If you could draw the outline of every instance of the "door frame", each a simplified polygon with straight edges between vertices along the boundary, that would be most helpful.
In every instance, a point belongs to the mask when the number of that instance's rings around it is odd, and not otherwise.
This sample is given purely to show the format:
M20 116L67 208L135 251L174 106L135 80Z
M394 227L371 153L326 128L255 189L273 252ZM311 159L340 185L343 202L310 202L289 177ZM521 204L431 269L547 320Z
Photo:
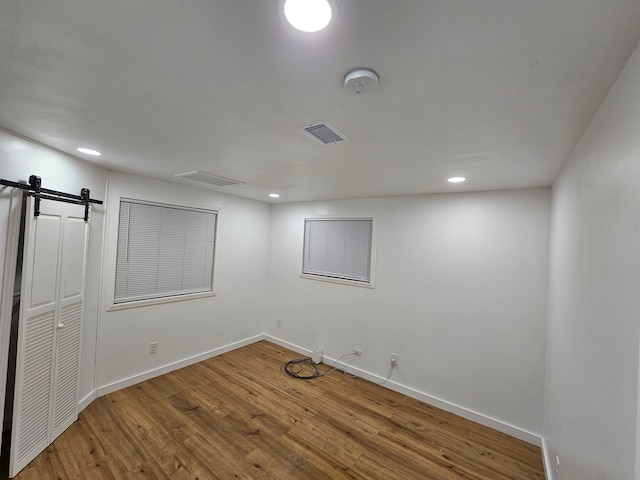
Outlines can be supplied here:
M638 364L637 379L638 377L637 389L638 393L637 398L636 421L636 445L635 452L636 450L635 465L635 480L640 480L640 353L639 353L638 357ZM640 334L639 338L638 353L640 350Z
M2 284L0 295L0 389L0 405L4 406L6 393L6 382L8 363L10 335L11 326L14 288L18 249L22 203L22 192L18 189L13 189L11 193L8 220L8 224ZM2 446L2 435L0 435L0 449ZM4 421L4 408L1 419Z

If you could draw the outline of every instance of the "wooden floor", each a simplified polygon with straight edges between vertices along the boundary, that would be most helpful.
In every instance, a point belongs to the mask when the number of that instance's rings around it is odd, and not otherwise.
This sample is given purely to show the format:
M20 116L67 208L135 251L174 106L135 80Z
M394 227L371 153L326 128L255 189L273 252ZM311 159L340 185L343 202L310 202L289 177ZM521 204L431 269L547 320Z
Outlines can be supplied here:
M292 379L280 371L283 361L300 357L296 353L263 341L97 399L80 414L80 419L17 476L18 480L77 479L201 479L305 479L438 479L513 480L544 479L540 449L364 380L343 375L340 371L312 380Z

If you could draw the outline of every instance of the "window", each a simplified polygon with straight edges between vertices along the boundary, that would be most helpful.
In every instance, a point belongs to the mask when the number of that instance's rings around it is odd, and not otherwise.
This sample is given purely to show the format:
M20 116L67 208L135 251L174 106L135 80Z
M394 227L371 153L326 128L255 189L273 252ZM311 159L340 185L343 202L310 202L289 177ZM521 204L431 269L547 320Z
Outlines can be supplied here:
M370 286L371 282L372 234L373 219L305 219L305 226L303 269L303 277L352 282Z
M121 199L120 209L115 282L115 304L206 292L213 292L213 270L217 215L216 211L149 203L135 200Z

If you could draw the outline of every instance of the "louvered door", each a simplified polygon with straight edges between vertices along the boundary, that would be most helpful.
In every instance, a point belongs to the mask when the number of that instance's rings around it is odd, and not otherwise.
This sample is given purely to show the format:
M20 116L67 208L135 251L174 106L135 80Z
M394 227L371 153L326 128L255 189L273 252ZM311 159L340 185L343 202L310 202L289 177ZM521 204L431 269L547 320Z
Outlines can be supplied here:
M88 223L84 221L84 207L63 204L64 213L63 218L63 239L61 249L61 272L59 286L59 314L57 320L56 353L52 416L53 436L51 442L77 419L78 393L78 383L82 324L84 305L84 291L87 249Z
M23 264L22 292L19 323L14 410L10 464L10 477L14 476L53 441L57 436L77 418L78 379L84 288L88 225L83 221L84 207L51 201L42 201L40 217L33 217L33 199L30 197L27 207Z
M54 364L55 326L58 292L60 239L62 232L62 218L61 205L54 205L57 209L47 208L37 219L33 218L33 199L29 199L25 229L25 247L23 259L23 269L18 348L16 367L16 377L10 471L12 477L49 444L49 423ZM42 206L49 206L49 202L43 202Z

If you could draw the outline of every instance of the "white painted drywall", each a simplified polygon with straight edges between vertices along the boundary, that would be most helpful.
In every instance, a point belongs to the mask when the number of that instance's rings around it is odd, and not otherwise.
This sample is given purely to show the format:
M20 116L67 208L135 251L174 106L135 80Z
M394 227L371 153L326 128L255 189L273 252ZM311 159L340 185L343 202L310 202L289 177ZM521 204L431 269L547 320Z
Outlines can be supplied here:
M553 465L557 454L560 458L560 479L601 480L628 480L634 477L637 450L640 445L636 445L638 378L638 340L640 320L640 87L640 52L636 51L579 143L553 187L550 260L550 286L544 420L547 464Z
M387 373L391 352L399 354L398 369L393 373L392 381L539 436L542 419L548 263L549 188L511 191L414 196L276 205L272 206L268 296L270 306L263 325L266 334L308 349L321 347L332 359L359 347L364 353L353 365L384 378ZM300 279L304 217L373 217L377 231L375 289L371 289ZM276 319L283 320L278 329Z
M30 174L41 176L42 187L80 195L81 188L90 188L92 198L103 200L106 192L107 171L90 163L71 157L0 130L0 177L12 181L28 181ZM90 213L90 227L88 253L86 297L79 393L81 399L94 391L94 373L96 342L96 333L98 322L100 273L101 267L104 220L104 206L94 205ZM0 258L4 259L7 236L10 187L0 188ZM3 359L6 354L2 351Z
M191 187L163 182L127 174L111 172L109 177L103 284L103 309L100 323L97 386L107 391L114 385L126 385L128 380L143 377L146 372L160 371L168 365L176 364L259 334L265 301L270 209L269 204L226 195L198 187L196 183ZM108 312L113 300L118 213L120 197L187 206L219 209L215 259L215 291L217 296ZM149 347L150 342L158 342L158 352L150 356Z

